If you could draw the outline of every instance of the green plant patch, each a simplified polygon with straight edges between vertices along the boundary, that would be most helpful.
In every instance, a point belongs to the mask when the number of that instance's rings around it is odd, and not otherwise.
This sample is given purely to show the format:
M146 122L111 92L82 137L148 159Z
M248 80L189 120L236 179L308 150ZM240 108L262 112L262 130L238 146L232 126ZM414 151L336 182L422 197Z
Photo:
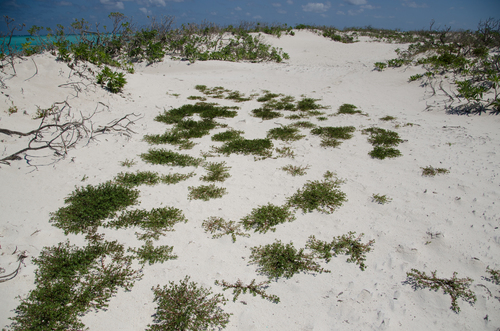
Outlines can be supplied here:
M131 187L142 185L144 184L149 185L155 185L160 182L160 178L159 174L151 171L138 171L135 173L120 173L113 179L116 183L124 186Z
M222 182L226 180L226 179L230 177L229 171L230 167L226 166L226 162L214 163L216 162L212 163L207 163L204 167L208 172L208 174L200 178L201 180L211 182Z
M375 240L371 240L367 243L361 243L362 234L357 237L354 236L356 232L349 232L348 234L336 237L335 236L331 242L322 241L315 238L315 236L310 236L306 244L306 248L312 249L316 258L324 259L328 263L332 257L335 257L341 254L350 256L347 260L347 262L353 262L359 265L361 270L365 270L366 266L364 262L366 261L366 255L370 250Z
M136 160L135 162L133 158L132 160L127 159L125 161L121 161L120 164L122 166L130 168L131 167L136 164Z
M445 174L449 173L449 170L444 168L435 168L431 166L427 166L427 167L420 168L422 169L422 176L433 177L437 175L438 174Z
M206 232L210 232L213 239L219 238L225 235L231 235L233 243L236 242L236 236L250 237L250 235L246 233L241 230L241 224L237 224L236 222L232 221L227 221L222 218L218 217L209 217L208 219L203 221L202 226Z
M252 110L252 113L255 118L256 117L260 118L264 120L269 120L283 116L280 112L273 111L269 109L265 108L260 108Z
M332 138L323 137L321 141L320 146L324 148L332 147L334 148L339 146L343 143L340 140Z
M350 104L342 104L339 108L337 112L337 114L354 114L363 113L359 110L357 110L357 106Z
M211 199L221 198L223 195L227 194L226 188L217 187L213 184L209 185L203 185L196 187L191 187L193 186L188 187L189 193L188 198L193 201L194 199L207 201Z
M288 146L284 146L284 147L275 149L276 151L279 155L278 157L286 157L294 159L296 155L292 148Z
M265 233L270 230L273 232L276 230L276 225L278 225L287 222L293 222L296 218L290 210L288 206L276 206L269 203L268 205L257 207L259 208L254 208L250 214L242 218L241 222L246 231L254 229L254 232Z
M239 154L250 155L250 154L268 157L272 155L273 144L270 139L239 139L226 142L221 147L215 148L215 152L223 154L227 156L231 154Z
M236 301L240 294L245 294L248 292L254 296L258 295L267 300L273 303L279 303L280 301L279 297L275 295L268 295L265 291L271 281L264 281L257 284L255 279L252 280L250 284L246 285L239 279L236 283L232 284L225 281L220 282L216 279L215 284L216 285L222 286L224 291L228 289L233 289L233 302L237 302Z
M200 102L193 105L189 104L181 106L182 107L172 109L161 114L155 117L155 121L162 122L166 124L176 124L182 121L185 117L192 116L195 114L199 114L202 119L208 120L212 120L215 118L231 118L235 117L238 113L233 109L238 109L238 107L234 107L218 106L213 103L208 103Z
M220 306L225 304L227 300L220 294L213 295L210 289L199 286L194 282L189 282L190 277L186 276L179 284L172 282L162 288L158 285L152 288L154 295L154 301L157 305L156 312L154 318L153 324L148 325L148 331L201 330L214 330L224 328L228 324L231 314L225 313Z
M259 97L257 100L259 102L267 102L271 100L280 96L282 95L280 94L272 93L268 91L263 91L265 92L264 96Z
M320 121L327 121L328 119L328 118L324 116L321 116L317 117L317 120Z
M317 127L317 125L312 123L308 121L299 121L292 124L290 125L293 126L301 128L307 128L309 129Z
M110 182L106 182L95 186L89 185L85 187L77 188L64 201L67 206L61 208L54 213L51 213L50 222L55 226L62 229L66 235L70 233L76 234L81 233L85 233L102 225L102 222L108 218L114 217L118 211L125 209L127 207L138 203L139 191Z
M109 91L113 93L117 93L121 92L123 88L126 83L126 79L124 78L124 74L120 72L114 72L106 65L103 70L96 76L97 79L97 83L104 87L106 87Z
M92 310L102 310L108 306L109 299L115 295L120 287L129 292L135 281L141 278L141 274L131 268L132 257L125 256L123 246L117 243L98 240L94 238L87 246L79 247L71 245L67 242L50 247L44 247L37 258L33 258L33 262L38 268L35 272L35 288L29 292L27 296L21 299L19 306L15 310L16 316L12 317L13 322L8 330L83 330L85 326L80 319L84 314Z
M229 92L225 99L232 100L236 102L243 102L248 101L252 99L251 97L246 97L238 91L231 91L233 92Z
M345 194L338 189L343 182L344 181L326 176L323 181L309 181L292 196L287 199L288 205L297 209L301 209L304 213L316 210L325 213L330 214L342 205L347 200Z
M175 166L179 166L183 167L190 166L198 167L204 160L197 158L184 154L177 153L173 151L164 149L151 149L146 153L139 154L140 156L145 162L153 164L157 164Z
M105 226L109 228L122 229L132 227L138 227L146 232L142 234L137 234L140 240L143 240L152 238L156 240L166 232L174 231L174 225L181 222L185 223L188 221L183 214L181 210L173 207L164 207L160 208L154 208L150 211L141 209L124 212L116 218L108 222Z
M395 148L389 147L380 146L376 146L373 150L368 153L372 158L380 159L391 158L402 156L401 152Z
M160 262L161 263L178 258L178 255L172 254L173 248L172 246L163 245L155 247L154 248L152 240L147 240L144 245L137 249L129 248L128 251L134 253L136 257L139 261L143 265L147 263L150 265Z
M200 96L188 96L187 99L190 100L197 100L202 101L202 102L207 100L207 98Z
M277 127L269 130L266 138L285 141L296 141L301 139L305 137L305 135L303 135L297 134L301 131L297 128L292 126L280 126L282 127Z
M372 197L372 201L377 203L380 204L384 204L388 203L392 201L393 200L385 195L375 194L373 194Z
M486 271L487 272L490 274L490 277L481 277L484 279L497 285L500 285L500 270L497 270L489 268L489 266L487 266Z
M306 170L310 168L310 166L309 165L305 166L300 166L286 165L281 168L282 170L287 172L288 173L293 176L302 176L306 174Z
M347 139L351 139L353 135L351 134L355 131L355 127L351 126L347 126L343 127L317 127L312 129L311 132L312 134L327 138L334 139L341 139L345 140Z
M289 96L285 96L280 99L281 100L271 99L264 104L263 108L269 110L282 110L293 111L297 110L296 105L293 103L295 99L293 97Z
M281 277L290 278L294 275L301 272L326 273L331 272L324 269L314 260L314 255L304 253L304 249L297 250L292 243L284 244L278 240L273 243L264 246L252 247L249 263L258 265L258 272L265 275L270 278L279 278Z
M224 142L239 139L241 139L241 134L245 133L243 131L233 130L228 130L226 131L215 134L211 137L212 141L217 141Z
M389 116L387 116L380 118L380 120L385 121L390 121L395 120L398 118L391 116L387 115Z
M162 183L167 184L176 184L180 182L188 179L196 175L195 174L194 172L190 172L192 173L184 174L176 173L164 175L162 175L160 179Z
M469 288L473 280L470 278L464 278L460 279L456 277L457 273L454 271L452 278L448 279L436 277L436 271L434 271L429 275L416 269L411 269L411 271L407 273L407 280L403 283L411 285L414 290L427 288L436 292L441 288L445 294L449 294L451 298L451 309L456 313L461 312L457 302L458 299L468 302L472 307L477 299L474 293Z
M315 102L320 100L318 99L308 98L304 98L297 102L297 109L301 111L308 111L328 108L326 107L318 104Z

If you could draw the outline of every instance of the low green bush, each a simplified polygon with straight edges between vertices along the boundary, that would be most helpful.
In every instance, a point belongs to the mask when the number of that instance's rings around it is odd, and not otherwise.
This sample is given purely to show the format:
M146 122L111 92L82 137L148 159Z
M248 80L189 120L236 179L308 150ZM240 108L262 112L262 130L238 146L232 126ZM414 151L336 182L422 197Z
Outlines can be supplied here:
M140 156L145 162L153 164L157 164L175 166L179 166L183 167L190 166L198 167L203 161L202 159L196 158L185 154L181 154L170 150L162 149L151 149L146 153L139 154Z
M123 73L119 72L113 72L109 67L105 66L103 70L97 75L97 83L104 87L106 87L109 91L113 93L117 93L121 92L126 83L126 80Z
M283 126L281 127L277 127L269 130L266 138L285 141L296 141L301 139L305 137L305 135L303 135L297 134L301 131L297 128L292 126Z
M204 167L208 172L208 174L200 178L201 180L211 182L217 182L215 181L222 182L226 180L226 179L230 177L230 175L228 171L231 167L226 166L226 162L222 162L218 163L214 162L210 162L206 164L205 163Z
M215 148L215 152L223 154L227 156L231 154L242 154L247 155L251 154L261 156L268 157L272 155L273 144L270 139L236 139L224 143L222 147Z
M178 255L172 254L173 248L172 246L163 245L155 247L153 246L153 242L150 240L146 240L145 244L139 248L135 249L131 248L128 249L129 252L135 253L136 259L138 259L141 264L147 264L152 265L158 262L162 263L169 260L178 259Z
M138 171L135 173L119 173L116 177L115 175L114 181L119 184L124 186L131 187L138 186L143 184L150 185L155 185L159 183L161 178L160 178L159 174L151 171Z
M227 194L226 188L217 187L213 184L209 185L203 185L196 187L189 186L188 188L189 192L188 197L190 200L197 199L207 201L211 199L221 198L223 195Z
M359 110L357 110L357 106L350 104L342 104L339 108L337 112L337 114L354 114L361 113L361 111Z
M306 170L309 169L309 166L298 166L288 165L281 168L281 169L293 176L302 176L306 174Z
M241 139L241 134L245 133L243 131L233 130L232 129L224 132L221 132L213 135L211 139L213 140L211 141L217 141L224 142L234 140Z
M381 146L375 146L373 150L369 152L369 155L373 158L379 159L392 158L398 157L402 155L400 151L394 148Z
M269 203L269 204L252 209L251 213L241 219L241 223L246 230L254 230L254 232L265 233L270 230L274 232L276 229L276 225L278 225L287 222L293 222L296 218L287 206L276 206Z

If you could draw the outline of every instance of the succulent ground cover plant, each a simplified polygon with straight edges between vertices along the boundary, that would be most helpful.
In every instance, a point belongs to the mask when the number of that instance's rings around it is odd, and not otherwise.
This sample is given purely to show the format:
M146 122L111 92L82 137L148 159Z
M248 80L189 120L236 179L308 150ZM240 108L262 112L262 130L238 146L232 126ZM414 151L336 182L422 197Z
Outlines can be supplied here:
M212 141L216 141L223 142L241 139L241 134L245 133L242 131L230 129L223 132L218 133L213 135L211 138Z
M197 167L204 161L201 159L192 157L186 154L181 154L170 150L164 149L151 149L146 153L139 154L140 156L146 163L186 167L191 166Z
M350 104L342 104L338 109L337 113L335 114L360 114L363 113L359 110L357 110L357 106Z
M290 141L294 141L299 140L305 137L305 135L303 135L297 134L301 131L296 127L292 126L280 126L282 127L277 127L269 130L267 136L268 138L277 140Z
M225 188L217 187L213 184L208 185L201 185L197 187L189 186L188 189L189 192L188 197L191 200L195 199L200 200L209 201L207 200L213 199L220 198L227 193Z
M449 294L452 300L450 308L456 313L460 313L460 308L456 300L461 299L467 302L471 305L475 303L477 299L474 293L469 288L472 282L472 278L457 278L457 273L454 271L452 278L447 279L445 278L438 278L436 275L437 271L434 271L429 275L416 269L411 269L411 271L407 273L407 277L405 284L411 285L414 290L427 288L436 291L442 289L445 294Z
M238 139L225 142L221 147L214 148L214 151L228 156L231 154L241 154L248 155L252 154L257 156L270 157L272 153L273 144L270 139L266 138L267 139Z
M371 136L367 139L375 148L368 154L373 158L381 159L390 158L401 156L401 152L393 147L399 145L403 140L399 136L397 132L392 131L381 128L373 127L362 130L362 134L368 134Z
M154 324L148 325L148 331L164 331L187 330L212 330L224 328L229 321L230 314L224 312L221 307L226 304L226 300L222 294L212 294L211 289L207 289L194 282L190 282L190 277L188 275L178 283L172 282L162 287L158 286L152 288L154 295L154 300L157 304L156 312L154 315Z
M226 162L219 162L221 163L213 162L209 162L204 165L204 168L208 171L207 175L201 177L200 179L204 181L213 182L217 182L215 181L222 182L226 180L226 179L230 177L229 171L230 167L226 166Z
M127 249L130 252L135 253L136 257L140 263L144 264L149 263L147 264L151 265L158 262L162 263L169 260L178 259L178 255L172 254L173 248L172 246L162 245L155 247L154 248L152 240L147 240L143 246L136 249L132 248Z
M269 203L269 204L262 206L253 209L251 213L241 219L241 223L246 230L254 230L254 232L265 233L270 230L274 232L276 229L276 225L281 224L287 222L293 222L296 218L290 210L288 206L276 206Z
M311 130L311 134L320 136L322 138L321 147L335 147L341 144L340 140L344 140L352 138L352 134L355 130L355 127L351 126L341 127L327 127L316 127Z
M305 213L317 210L324 213L330 214L342 205L346 200L347 202L346 194L339 190L340 185L343 181L336 179L332 173L328 172L324 174L324 180L320 181L309 181L293 195L287 199L287 204L293 208L300 209Z

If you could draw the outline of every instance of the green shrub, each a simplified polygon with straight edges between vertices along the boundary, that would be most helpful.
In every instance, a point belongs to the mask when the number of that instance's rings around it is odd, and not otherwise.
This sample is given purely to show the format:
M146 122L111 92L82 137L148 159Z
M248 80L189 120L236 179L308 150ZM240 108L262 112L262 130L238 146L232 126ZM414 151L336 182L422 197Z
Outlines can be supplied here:
M213 330L225 327L229 321L230 314L223 312L220 305L225 305L226 299L220 294L212 295L211 289L206 289L193 282L189 282L190 278L187 276L177 284L172 282L162 288L158 285L152 288L154 295L154 300L157 304L156 312L154 315L154 324L148 326L148 331L165 331L188 330Z
M389 115L381 118L379 119L383 121L389 121L398 119L396 117L390 116Z
M341 192L338 188L343 181L326 176L323 181L309 181L292 196L287 199L287 204L292 207L300 209L305 213L317 210L324 213L330 214L338 208L342 206L343 202L347 201L345 193Z
M457 302L459 298L467 302L472 306L477 300L475 295L469 288L472 282L472 278L465 278L459 279L455 276L458 274L454 271L452 278L448 279L436 277L436 271L433 271L430 276L416 269L411 269L411 272L407 272L407 279L404 283L411 285L414 290L426 288L436 291L442 289L444 293L450 295L452 302L450 308L456 313L461 312Z
M276 118L283 116L280 112L273 111L269 109L265 108L259 108L252 110L252 113L255 118L256 117L260 118L264 120L268 120Z
M198 167L204 160L197 158L184 154L177 153L170 150L162 149L151 149L146 153L139 154L140 156L145 162L153 164L158 164L174 166L179 166L183 167L190 166Z
M376 62L375 64L374 62L375 70L379 71L383 71L387 66L387 63L381 62Z
M204 181L212 182L219 181L217 182L222 182L226 180L226 179L230 177L230 175L228 171L231 167L226 166L226 162L214 163L216 162L212 163L207 163L204 167L208 172L207 176L202 176L200 179Z
M93 240L87 246L81 247L71 246L69 242L60 243L56 246L43 248L38 258L33 258L33 263L39 267L35 272L35 288L24 298L16 309L16 316L12 318L13 322L9 329L18 331L25 330L73 330L82 329L86 326L79 320L84 314L92 310L104 310L108 305L109 299L115 295L119 287L130 290L136 280L141 278L140 273L131 268L132 258L124 255L124 247L115 241L111 242L99 240Z
M302 176L306 174L306 170L309 169L310 166L298 166L288 165L281 168L281 169L289 173L290 175L295 176Z
M68 206L60 208L57 212L51 214L50 222L63 230L65 234L72 233L76 234L81 233L85 233L100 226L105 219L114 217L118 211L122 210L129 206L136 204L140 192L117 184L106 182L95 187L90 185L85 187L77 188L64 201Z
M214 235L211 237L214 239L222 237L224 235L231 235L233 243L236 242L236 236L250 237L250 235L241 231L240 228L241 225L236 223L233 221L226 221L222 218L218 217L211 217L203 221L202 226L204 228L205 232L209 232ZM219 231L221 233L215 233Z
M381 128L374 127L365 129L361 132L364 134L370 134L370 138L367 139L372 145L377 146L386 146L386 147L399 145L403 140L399 137L398 133L393 131L383 129Z
M162 183L167 184L175 184L188 179L196 175L195 174L194 172L190 172L192 173L185 174L175 173L161 176L160 180L161 180Z
M252 209L252 212L248 215L242 218L241 222L246 231L254 229L254 232L265 233L270 230L274 232L276 229L276 225L281 224L287 222L291 222L296 219L292 212L291 212L287 206L276 206L269 203L268 205L262 206Z
M359 110L355 110L358 108L354 105L350 104L342 104L339 108L337 114L352 114L361 113L361 111Z
M366 266L364 262L366 259L366 255L370 250L375 240L371 240L365 244L361 243L362 234L355 238L355 232L350 232L346 235L344 235L333 238L332 242L327 242L315 239L315 236L310 236L305 247L314 251L313 256L323 259L328 262L334 257L340 254L349 255L347 262L353 262L359 265L361 270L365 270Z
M308 98L304 98L297 102L297 109L301 111L307 111L319 109L324 109L328 107L326 107L315 103L317 102L315 101L319 101L319 99Z
M157 185L160 181L160 177L157 173L149 171L138 171L135 173L119 173L114 179L115 182L119 184L124 186L131 187L138 186L143 184L150 185Z
M271 139L287 141L294 141L299 140L305 137L305 135L301 135L297 133L301 131L297 128L292 126L284 126L280 127L277 127L269 130L267 136L267 138Z
M109 67L105 66L103 70L97 75L97 83L104 87L106 87L109 91L113 93L117 93L121 92L126 83L126 79L124 78L124 74L120 72L112 72Z
M231 288L233 289L233 302L236 302L237 299L242 293L246 295L247 291L254 296L259 295L263 298L276 304L280 302L280 298L275 295L269 295L263 291L267 288L270 281L266 281L256 284L256 280L254 278L249 285L244 285L242 281L238 279L236 283L232 284L225 281L220 282L216 279L215 284L216 285L222 286L224 291Z
M241 134L245 133L243 131L231 130L226 130L228 131L218 133L213 135L211 139L213 140L211 141L217 141L224 142L239 139L241 139Z
M292 124L290 125L293 126L303 128L315 128L317 125L307 121L299 121Z
M372 158L381 159L398 157L402 155L400 151L394 148L381 146L375 146L373 150L369 152L369 154Z
M294 275L300 272L315 272L320 273L324 272L328 273L329 271L322 268L320 266L314 259L313 255L304 253L304 249L297 250L292 243L285 245L279 240L271 244L251 248L250 263L259 265L258 272L262 273L270 278L279 278L281 277L290 278Z
M137 249L128 248L128 251L134 253L141 264L146 264L146 261L150 266L158 262L162 263L166 261L179 258L176 254L172 254L173 248L172 246L162 245L155 248L151 240L147 240L143 246Z
M203 185L196 187L189 186L188 188L189 192L188 196L190 200L196 199L200 199L206 201L210 200L211 199L220 198L227 193L225 188L223 188L217 187L213 184L209 185Z
M431 166L427 166L429 167L420 168L422 169L422 176L433 177L437 175L438 174L444 174L449 173L449 170L448 170L444 168L435 168Z
M253 140L245 139L238 139L226 142L223 146L215 149L216 152L226 155L235 154L241 154L248 155L250 154L268 157L271 156L272 152L273 144L270 139L251 139Z
M318 127L311 130L312 134L321 136L326 138L335 139L342 139L344 140L353 138L351 133L355 131L355 127L351 126L347 126L345 127Z

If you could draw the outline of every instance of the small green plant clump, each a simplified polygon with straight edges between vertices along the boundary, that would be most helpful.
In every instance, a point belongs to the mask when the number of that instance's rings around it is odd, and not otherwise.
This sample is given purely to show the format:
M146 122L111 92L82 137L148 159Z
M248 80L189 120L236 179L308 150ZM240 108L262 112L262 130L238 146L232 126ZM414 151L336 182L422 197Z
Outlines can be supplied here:
M83 247L72 246L67 242L43 249L38 257L33 259L33 263L39 267L35 272L35 289L31 290L25 298L21 298L21 302L15 311L17 315L12 318L13 322L8 329L13 331L30 330L82 330L85 326L81 321L81 316L92 310L100 310L106 308L111 297L115 295L119 287L130 290L136 280L141 279L141 274L131 268L132 257L125 255L123 246L115 241L111 242L103 241L98 235L94 235L89 244Z
M178 255L172 254L173 248L172 246L163 245L156 247L153 246L153 242L150 240L146 240L145 244L141 247L136 249L130 248L127 250L130 252L135 253L136 257L143 265L147 263L150 265L152 265L158 262L162 263L169 260L178 259Z
M217 182L215 181L222 182L226 180L226 179L230 177L230 175L228 171L231 167L226 166L226 162L222 162L218 163L214 162L210 162L210 163L205 164L204 168L208 171L208 174L200 178L201 180L211 182Z
M335 179L331 173L327 172L324 176L324 181L308 181L303 188L298 190L295 194L288 199L287 204L292 207L300 209L305 213L317 210L324 213L330 214L342 205L347 200L345 194L338 189L343 182L339 179Z
M357 106L350 104L342 104L339 108L337 112L337 114L359 114L363 113L361 111L357 109Z
M120 72L114 72L106 65L103 70L97 75L97 83L104 87L106 87L109 91L113 93L117 93L121 92L126 83L126 80L124 76L124 73Z
M119 184L124 186L131 187L137 186L145 184L146 185L157 185L160 181L160 177L158 173L150 171L138 171L135 173L119 173L114 179L115 182Z
M146 153L139 154L140 156L145 162L153 164L157 164L175 166L179 166L183 167L190 166L198 167L203 161L202 159L196 158L185 154L181 154L170 150L162 149L151 149Z
M231 235L233 243L236 242L236 236L250 237L250 235L240 230L241 225L233 221L226 221L222 218L218 217L211 217L203 221L202 226L204 228L205 232L209 232L214 235L211 237L214 239L219 238L225 235Z
M328 273L329 271L322 268L314 259L314 255L304 253L304 249L297 250L292 243L284 244L278 240L271 244L251 248L250 263L259 265L258 270L261 273L271 278L279 278L281 277L290 278L294 275L300 272L305 272Z
M309 169L310 166L309 165L305 166L299 166L287 165L281 168L281 169L286 172L293 176L302 176L306 174L306 170Z
M18 112L18 107L13 104L11 104L13 105L9 107L7 111L7 112L9 115L9 116Z
M120 164L121 166L130 168L131 167L137 163L135 162L133 158L132 160L126 159L125 161L121 161Z
M96 186L89 185L85 187L78 188L67 197L64 201L67 206L61 208L56 212L51 214L50 222L63 230L65 234L72 233L76 234L81 233L85 233L102 225L103 220L114 217L118 211L123 210L127 207L136 204L140 192L111 182L107 182Z
M284 126L280 127L277 127L269 130L266 138L285 141L289 142L290 141L296 141L301 139L305 137L305 135L301 135L297 133L301 131L299 129L293 126Z
M375 148L368 154L373 158L381 159L390 158L401 156L401 152L393 147L399 145L403 140L399 136L397 132L392 131L381 128L375 127L365 129L361 132L364 134L368 134L371 136L367 139Z
M449 173L449 170L444 168L435 168L431 166L427 166L427 167L420 168L422 169L422 176L433 177L437 175L438 174L445 174Z
M492 269L488 266L486 270L491 276L492 277L484 277L484 279L493 283L497 285L500 285L500 270Z
M355 127L351 126L344 127L317 127L311 130L311 134L320 136L322 138L321 147L335 147L341 144L340 140L346 140L352 138L352 134L355 130Z
M214 148L215 152L223 154L227 156L231 154L242 154L247 155L251 154L264 157L271 157L272 153L273 144L270 139L266 138L267 139L238 139L225 142L221 147Z
M242 294L246 294L248 292L254 296L258 295L267 300L273 303L279 303L280 301L279 297L275 295L270 295L265 292L265 288L266 289L270 283L270 281L264 281L257 284L255 279L252 280L250 284L246 285L239 279L236 283L232 284L225 281L220 282L217 280L215 281L215 285L222 286L224 291L228 289L233 289L233 302L236 302L237 298Z
M162 288L158 285L152 288L154 295L154 300L157 304L156 312L154 315L154 324L148 325L148 331L200 330L212 330L223 328L228 324L231 314L225 313L220 306L225 305L227 300L220 294L213 295L211 289L207 289L194 282L189 282L190 277L186 276L179 284L172 282Z
M387 115L387 116L380 118L380 120L385 121L390 121L395 120L398 118L391 116Z
M361 243L362 234L355 238L355 232L349 232L348 234L336 237L331 242L327 242L316 239L314 236L309 237L306 247L312 250L315 257L323 259L328 263L332 257L335 257L340 254L349 255L347 262L353 262L359 265L361 270L365 270L366 266L364 262L366 261L366 255L370 250L375 240L371 240L367 243Z
M211 140L214 141L225 142L240 139L242 139L240 135L244 133L243 131L233 130L232 129L224 132L222 132L215 134L211 137Z
M436 271L434 271L429 275L416 269L411 269L411 271L407 273L407 279L404 283L411 285L414 290L427 288L430 290L439 291L437 290L442 289L444 293L450 295L452 302L450 308L456 313L460 313L460 308L456 300L461 299L467 302L472 306L476 301L477 299L475 295L469 288L472 282L472 278L462 278L460 279L456 277L457 273L455 271L450 279L436 277Z
M193 201L194 199L207 201L211 199L221 198L223 195L227 194L226 188L217 187L213 184L208 185L203 185L196 187L188 186L189 193L188 198Z
M386 196L388 195L373 194L372 197L372 201L377 203L380 204L385 204L390 202L393 200L390 198Z
M269 203L268 205L261 206L257 208L254 208L250 214L242 218L241 222L246 231L254 229L254 232L265 233L270 230L274 232L276 230L275 226L287 222L291 222L296 219L292 212L290 211L288 206L276 206Z

